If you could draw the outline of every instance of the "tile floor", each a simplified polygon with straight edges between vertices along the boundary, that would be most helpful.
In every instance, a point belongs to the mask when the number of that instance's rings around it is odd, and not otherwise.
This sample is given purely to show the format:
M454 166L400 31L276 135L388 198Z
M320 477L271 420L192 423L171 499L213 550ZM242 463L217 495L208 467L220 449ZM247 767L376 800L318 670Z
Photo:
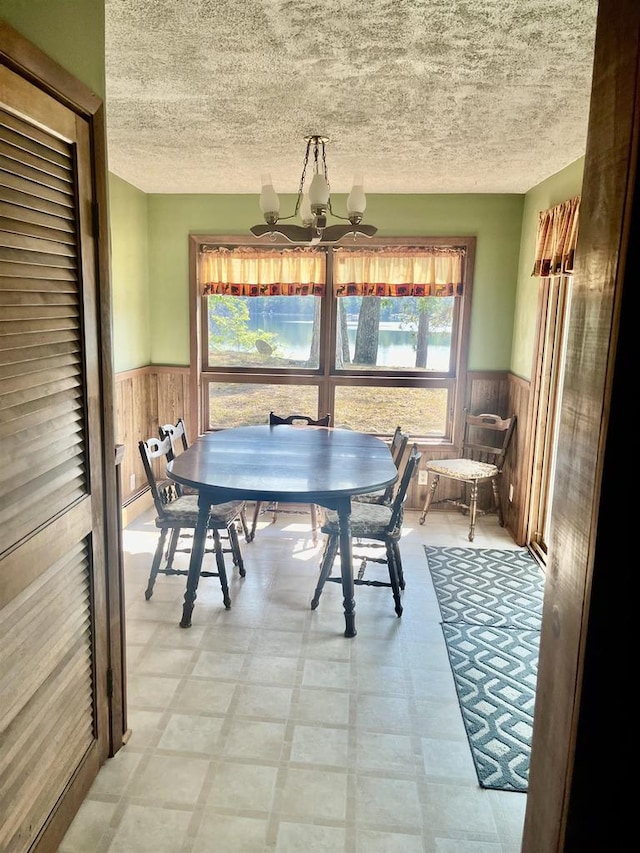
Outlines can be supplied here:
M124 531L130 740L101 770L59 849L60 853L362 853L518 853L527 795L480 789L465 734L440 625L440 616L422 545L467 546L468 519L454 511L432 511L420 527L417 512L407 512L401 547L406 584L403 618L396 618L390 589L356 586L356 638L345 638L340 584L327 583L316 612L309 607L318 571L321 548L312 546L307 511L297 514L280 512L276 525L263 513L254 543L242 543L247 573L241 580L234 571L230 585L232 609L224 610L218 578L201 578L191 629L178 628L185 578L159 576L152 600L146 602L143 593L157 536L152 511L138 518ZM492 514L480 519L473 547L517 547ZM371 566L366 576L385 571L383 566Z

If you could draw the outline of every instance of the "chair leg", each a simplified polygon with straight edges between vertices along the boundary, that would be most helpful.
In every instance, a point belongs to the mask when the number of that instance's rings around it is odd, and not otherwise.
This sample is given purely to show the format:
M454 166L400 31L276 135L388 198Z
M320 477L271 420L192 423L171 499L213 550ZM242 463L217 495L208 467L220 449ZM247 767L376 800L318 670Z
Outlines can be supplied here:
M179 528L172 528L167 555L167 568L172 568L175 555L180 537L181 529Z
M439 475L434 474L432 482L427 494L423 508L419 520L419 524L423 525L425 521L426 515L428 511L436 490L439 480Z
M247 543L251 541L246 515L246 510L243 508L240 514L240 522L245 540Z
M399 579L398 574L398 569L394 547L394 543L388 540L385 544L389 576L395 607L395 611L398 617L402 616L403 609L401 600Z
M255 504L253 516L251 529L249 534L248 543L254 540L257 524L261 509L262 504L259 500Z
M504 521L501 502L499 493L498 484L496 478L491 480L491 484L495 506L498 515L499 525L504 528Z
M162 528L159 537L155 553L153 558L152 565L145 594L145 599L148 600L152 597L153 590L163 554L168 528Z
M328 536L325 546L322 559L320 572L316 588L311 603L311 609L314 610L318 607L320 597L325 583L331 572L338 550L338 536L332 534Z
M234 564L237 566L240 577L245 577L246 573L237 532L234 521L229 526L228 531L232 555Z
M317 508L315 504L310 505L311 522L312 534L312 538L314 546L318 544L317 525Z
M393 541L393 548L400 589L404 590L406 585L404 579L402 563L399 545L398 541Z
M277 519L278 511L278 502L274 502L273 506L272 523L275 523Z
M214 540L215 557L220 581L223 595L223 601L226 609L230 609L231 605L225 566L224 557L220 536L218 530L214 528L212 532Z
M470 514L470 528L468 538L470 542L473 542L475 533L477 510L478 485L475 481L470 484L469 512Z

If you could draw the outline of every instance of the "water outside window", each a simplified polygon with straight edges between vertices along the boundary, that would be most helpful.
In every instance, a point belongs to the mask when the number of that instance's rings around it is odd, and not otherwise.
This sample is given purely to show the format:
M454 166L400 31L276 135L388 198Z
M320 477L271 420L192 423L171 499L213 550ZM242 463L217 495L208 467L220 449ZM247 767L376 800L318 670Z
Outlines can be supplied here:
M374 371L448 371L450 363L453 297L404 298L380 297L346 297L337 300L336 370L367 369ZM282 367L318 369L320 347L320 297L249 297L209 296L208 301L209 367Z
M338 318L336 333L336 370L363 369L393 371L446 371L450 370L451 337L453 317L453 297L382 297L369 296L365 297L345 297L337 300Z
M215 295L208 297L209 367L297 368L317 369L319 365L320 339L320 319L321 297L305 296L244 297Z

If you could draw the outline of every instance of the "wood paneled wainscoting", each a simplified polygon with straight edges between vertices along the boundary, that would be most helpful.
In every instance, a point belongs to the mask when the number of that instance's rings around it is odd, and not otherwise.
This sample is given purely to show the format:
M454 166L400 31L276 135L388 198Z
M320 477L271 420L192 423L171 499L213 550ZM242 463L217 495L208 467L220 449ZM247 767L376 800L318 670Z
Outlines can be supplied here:
M189 368L151 365L116 374L116 441L125 447L121 468L122 500L125 507L147 492L147 483L138 450L138 441L158 434L158 425L176 422L180 416L184 419L190 441L195 437L197 430L191 422L192 403L189 385ZM518 421L512 444L506 460L501 486L505 525L518 544L524 545L529 494L531 456L529 435L530 383L504 371L468 372L465 399L472 413L495 412L505 416L515 412ZM423 455L422 466L430 459L449 457L460 453L459 438L452 444L419 444ZM427 486L418 485L416 477L407 498L407 508L420 509L426 496ZM147 501L137 500L135 513L151 505L150 496ZM438 497L456 497L446 491L447 485L442 481ZM512 484L514 493L509 501L509 488Z
M176 422L179 417L184 420L190 440L195 437L195 429L190 422L189 367L147 366L115 374L116 424L116 442L125 446L124 457L121 466L122 501L125 506L147 490L147 481L138 450L138 442L152 436L157 436L159 425Z

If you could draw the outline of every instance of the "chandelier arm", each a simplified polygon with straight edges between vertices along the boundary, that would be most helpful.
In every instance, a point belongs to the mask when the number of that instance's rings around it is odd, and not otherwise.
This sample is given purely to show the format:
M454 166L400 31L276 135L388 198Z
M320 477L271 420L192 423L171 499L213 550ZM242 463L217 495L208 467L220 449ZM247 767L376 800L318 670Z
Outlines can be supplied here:
M350 234L355 241L357 236L372 237L378 230L373 226L365 225L349 226L335 225L319 230L312 226L306 227L294 225L278 225L261 224L252 227L250 231L256 238L269 234L273 239L277 233L294 243L316 243L322 240L329 242L337 242Z
M373 226L356 224L348 226L340 225L334 225L326 227L324 230L322 239L331 242L336 242L348 235L352 235L354 241L357 236L373 237L378 230Z
M328 210L331 215L335 218L345 221L351 222L351 219L347 216L342 216L334 212L331 205L331 197L329 197Z
M314 236L314 232L313 228L294 225L287 225L277 229L276 231L291 242L298 242L307 243L311 242Z
M253 235L257 237L261 237L268 234L273 241L278 234L285 238L290 242L295 243L314 243L319 241L319 236L314 228L294 225L278 225L259 225L253 226L250 230Z

